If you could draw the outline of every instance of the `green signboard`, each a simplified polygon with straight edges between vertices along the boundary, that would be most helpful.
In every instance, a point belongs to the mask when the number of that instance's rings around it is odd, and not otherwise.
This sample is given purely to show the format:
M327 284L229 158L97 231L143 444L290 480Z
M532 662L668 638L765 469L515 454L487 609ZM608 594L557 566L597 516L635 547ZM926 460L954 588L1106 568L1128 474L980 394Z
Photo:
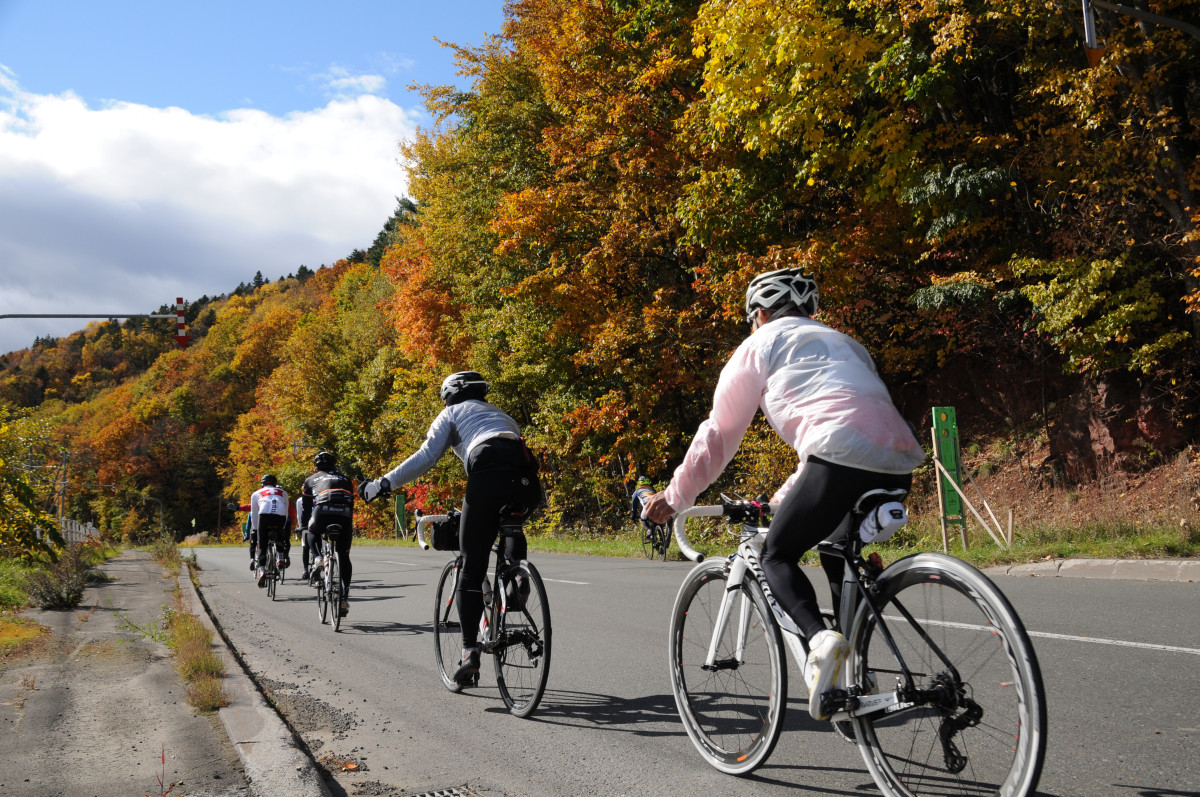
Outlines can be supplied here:
M935 455L955 483L961 488L962 482L962 471L960 459L959 440L955 411L954 407L932 407ZM963 504L959 492L947 482L945 475L939 472L937 481L945 520L959 519L963 518Z

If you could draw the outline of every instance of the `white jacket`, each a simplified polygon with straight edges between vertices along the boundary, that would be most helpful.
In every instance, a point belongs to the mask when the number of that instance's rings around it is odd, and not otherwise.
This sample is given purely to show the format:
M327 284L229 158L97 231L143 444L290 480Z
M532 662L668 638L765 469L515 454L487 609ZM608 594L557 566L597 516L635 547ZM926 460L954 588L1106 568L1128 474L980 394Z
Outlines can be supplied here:
M833 463L885 473L909 474L926 456L905 420L898 413L865 348L850 337L812 319L787 316L768 322L741 343L722 371L714 395L712 412L701 426L663 496L677 513L692 506L698 495L716 479L732 459L757 409L761 408L770 426L796 450L800 465L771 499L774 504L783 499L811 455Z

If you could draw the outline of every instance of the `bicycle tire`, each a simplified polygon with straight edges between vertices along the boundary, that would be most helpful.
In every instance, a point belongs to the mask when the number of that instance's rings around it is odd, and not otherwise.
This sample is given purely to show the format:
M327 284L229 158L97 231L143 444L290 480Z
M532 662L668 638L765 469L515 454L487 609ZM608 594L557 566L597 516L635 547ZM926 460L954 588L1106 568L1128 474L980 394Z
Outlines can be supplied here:
M340 577L340 559L337 553L333 552L330 556L328 567L329 571L329 600L331 616L331 621L334 632L339 632L342 619L340 607L344 598L343 587Z
M767 760L780 736L786 711L787 673L781 633L760 586L749 573L738 589L717 653L717 660L729 665L710 671L702 669L712 640L722 597L726 591L726 559L705 561L692 569L678 592L672 612L668 659L672 689L679 715L694 746L711 766L730 775L746 775ZM746 608L746 636L742 658L735 662L736 636L742 607Z
M657 552L656 538L653 528L645 523L641 523L641 540L642 550L645 557L653 562Z
M980 571L959 559L941 554L917 554L894 563L878 579L881 614L919 688L939 687L947 697L939 703L879 716L852 717L859 749L880 791L892 797L970 793L1025 797L1036 790L1045 754L1046 714L1043 683L1033 646L1016 612L1001 591ZM848 683L887 692L896 681L898 666L868 606L860 604L852 628ZM953 748L942 743L938 734L955 721L967 724L951 733ZM925 638L897 612L900 605L922 624ZM974 703L983 711L972 723L967 711ZM952 667L933 651L932 640Z
M275 544L271 543L268 549L267 574L267 590L270 600L275 601L277 582L280 575L277 568L276 559L277 554Z
M328 617L328 596L325 589L324 575L322 574L316 578L316 588L319 620L321 624L326 624Z
M436 663L444 686L450 691L456 693L461 691L462 685L454 680L453 675L459 665L462 648L462 632L457 610L455 592L457 583L458 565L457 560L450 560L442 570L435 593L434 618L434 650Z
M666 562L670 541L670 536L666 526L659 526L656 530L655 535L658 552L662 561Z
M527 717L536 709L544 695L548 680L552 649L552 628L549 602L542 578L534 565L523 561L507 570L507 578L496 578L494 596L500 601L501 590L508 590L504 613L498 612L497 643L493 653L497 684L502 698L511 713L518 717Z

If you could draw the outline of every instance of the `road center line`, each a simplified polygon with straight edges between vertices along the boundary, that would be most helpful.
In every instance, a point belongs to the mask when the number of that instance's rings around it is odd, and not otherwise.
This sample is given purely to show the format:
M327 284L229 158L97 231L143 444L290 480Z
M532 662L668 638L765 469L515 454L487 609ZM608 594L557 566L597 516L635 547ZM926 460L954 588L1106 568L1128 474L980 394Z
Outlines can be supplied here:
M401 562L397 561L385 560L377 560L381 563L385 563L401 565L410 566L421 566L421 565L414 563Z
M1074 635L1059 634L1047 632L1027 631L1030 637L1101 644L1150 650L1200 655L1200 649L1112 639ZM926 625L990 631L990 627L982 625L920 619L919 623ZM891 616L885 615L886 619L900 621L905 619L899 616Z
M555 579L543 577L542 580L546 582L562 583L566 584L579 585L590 585L590 582L570 581L572 580Z

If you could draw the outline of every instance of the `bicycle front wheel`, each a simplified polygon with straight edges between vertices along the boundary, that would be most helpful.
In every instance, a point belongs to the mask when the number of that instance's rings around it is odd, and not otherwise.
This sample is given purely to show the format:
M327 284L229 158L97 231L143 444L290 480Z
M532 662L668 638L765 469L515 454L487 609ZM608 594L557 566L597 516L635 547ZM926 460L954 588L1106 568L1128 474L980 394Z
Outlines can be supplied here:
M918 554L893 563L878 580L882 619L921 696L910 709L852 718L860 750L874 779L884 794L893 797L971 794L1025 797L1036 789L1045 753L1046 712L1043 684L1033 647L1019 618L1005 596L984 574L961 560L941 554ZM853 652L847 670L848 681L870 692L884 693L899 687L901 669L868 606L859 606L850 640Z
M695 747L710 765L727 774L744 775L756 769L771 753L781 733L786 706L787 678L781 634L759 585L750 574L736 590L729 592L730 606L723 627L718 627L720 607L727 591L726 560L710 560L695 567L681 586L673 608L669 640L669 663L672 689L682 722ZM714 636L718 640L713 665L705 665Z
M666 562L670 541L670 537L667 526L659 526L655 532L655 539L659 554L662 561Z
M549 603L544 584L537 569L529 562L521 562L510 569L502 580L498 578L496 587L505 591L505 611L500 620L494 657L497 684L502 698L512 714L524 718L536 709L545 692L550 667L552 630Z
M656 535L654 529L643 522L641 525L641 543L643 553L647 559L654 560L657 552L657 546Z
M459 665L462 648L462 632L457 610L455 594L459 570L457 559L447 562L440 576L435 594L434 621L434 652L439 673L445 687L452 692L459 692L463 687L452 677Z
M342 619L341 605L345 598L342 582L340 576L340 563L338 555L334 553L330 555L329 561L327 565L329 584L329 599L332 627L335 632L339 632Z

